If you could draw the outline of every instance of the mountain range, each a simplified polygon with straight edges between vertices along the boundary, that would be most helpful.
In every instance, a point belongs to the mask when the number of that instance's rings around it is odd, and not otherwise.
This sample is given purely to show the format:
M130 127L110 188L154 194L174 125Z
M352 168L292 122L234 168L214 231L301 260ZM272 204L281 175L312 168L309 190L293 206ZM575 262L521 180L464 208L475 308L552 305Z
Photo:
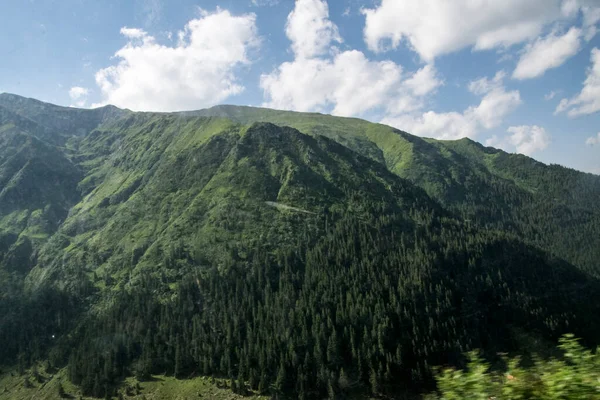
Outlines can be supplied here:
M600 306L594 302L600 292L600 177L484 146L469 139L441 142L359 119L249 107L223 105L197 111L174 113L133 112L110 106L94 109L67 108L6 93L0 95L0 341L0 365L17 365L21 371L39 360L67 369L69 378L88 396L114 396L126 376L134 375L142 380L161 372L180 378L197 375L229 377L236 389L309 398L346 394L371 395L417 392L432 387L431 366L444 364L461 365L464 351L480 347L492 361L498 351L527 353L569 331L591 345L600 338Z

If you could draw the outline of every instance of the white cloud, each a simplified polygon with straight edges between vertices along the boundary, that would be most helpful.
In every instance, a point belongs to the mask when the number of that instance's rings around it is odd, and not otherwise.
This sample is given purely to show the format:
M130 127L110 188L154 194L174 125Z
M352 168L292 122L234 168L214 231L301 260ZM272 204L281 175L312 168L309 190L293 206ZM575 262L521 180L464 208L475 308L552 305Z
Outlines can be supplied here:
M452 140L467 137L473 137L477 136L479 129L477 121L466 113L451 112L443 113L437 113L433 111L429 111L418 115L407 114L396 116L389 116L384 118L380 123L396 127L415 135L431 137L443 140Z
M159 44L154 37L139 28L124 28L120 31L128 40L127 44L115 53L118 63L100 70L96 74L96 81L102 92L103 100L99 105L109 103L134 110L157 111L171 111L200 108L213 105L243 91L244 87L238 83L235 74L235 68L251 63L247 53L259 43L256 25L256 17L253 13L235 16L228 11L217 8L215 12L207 12L202 10L200 18L191 20L179 34L178 44L172 47Z
M368 60L360 51L348 51L337 54L332 60L318 59L307 59L301 58L291 62L283 63L275 72L261 77L261 86L270 100L266 103L268 107L290 109L301 111L325 111L333 105L332 113L336 115L350 116L360 114L370 109L380 106L395 93L399 91L401 84L402 68L389 61L375 62Z
M75 86L76 87L72 87L69 91L69 96L70 96L72 100L77 100L85 96L90 92L87 88Z
M482 95L490 92L491 91L502 87L503 80L507 74L502 70L497 72L491 80L486 77L483 77L470 82L468 86L469 91L474 94L478 95Z
M480 103L477 107L471 107L467 110L467 114L471 113L476 120L480 123L483 128L488 129L494 128L500 125L504 117L512 112L518 106L522 103L519 91L506 91L503 86L492 90L483 97Z
M339 53L330 59L315 58L311 59L300 58L293 61L284 63L271 73L261 76L260 85L268 100L263 104L268 107L301 111L316 111L327 112L331 109L331 114L345 116L356 116L371 110L382 108L389 112L404 112L413 110L421 107L421 97L433 91L441 84L441 80L437 78L435 69L431 66L425 66L413 74L408 74L406 80L401 66L389 61L369 61L361 51L352 50Z
M456 0L452 1L442 0L383 0L377 8L362 10L366 17L366 24L364 30L364 38L369 48L375 51L386 50L386 40L392 43L387 47L397 48L402 39L406 40L415 51L425 60L431 61L438 56L472 46L478 51L520 43L538 36L545 24L561 17L560 0L506 0L502 1L492 0Z
M581 0L564 0L561 7L561 11L563 15L568 17L572 17L576 16L581 6L582 5L578 2Z
M499 126L505 117L521 103L520 92L506 90L503 84L504 71L500 71L492 79L482 78L468 85L471 91L481 97L479 104L469 107L462 112L439 113L432 111L423 112L429 96L440 86L444 84L433 64L426 64L417 71L407 72L399 65L391 61L376 61L368 59L364 53L356 50L340 51L334 45L336 41L342 41L337 36L337 28L324 17L324 3L320 4L311 1L304 4L298 3L288 18L288 22L297 16L297 8L301 6L305 15L318 15L317 23L305 24L306 41L298 42L297 36L287 26L286 33L291 41L295 56L293 61L283 63L272 72L261 76L260 84L265 96L264 106L282 109L328 112L344 116L360 116L368 112L384 114L382 122L419 135L447 139L454 139L462 137L476 137L480 131ZM325 25L329 33L320 41L310 40ZM305 8L308 3L315 7L312 11Z
M497 54L500 56L497 61L498 64L505 62L512 61L515 57L515 55L509 51L511 49L506 48L502 48L497 50Z
M326 2L318 0L300 0L288 17L286 32L295 55L295 60L282 64L272 72L261 76L260 85L264 92L266 101L264 105L268 107L301 111L314 111L331 112L336 115L349 116L360 115L368 111L379 109L392 113L412 111L421 107L424 96L433 92L443 82L438 78L434 65L426 65L414 73L404 73L402 66L390 61L371 61L361 52L356 50L340 51L331 44L342 41L337 32L337 27L328 20L328 12Z
M130 39L139 39L143 38L147 36L147 32L141 29L137 28L132 28L124 27L120 29L120 33L124 36Z
M327 2L319 0L297 0L294 9L288 16L286 26L286 34L292 43L292 48L297 58L310 58L324 54L329 50L331 42L335 41L341 44L342 40L339 35L337 26L329 20L329 12Z
M595 136L589 137L586 141L586 145L590 146L594 146L600 144L600 132Z
M85 107L87 101L87 97L89 93L89 91L87 88L76 86L70 88L69 95L72 101L72 107Z
M600 21L600 5L597 0L579 0L581 3L581 8L583 16L584 37L586 41L590 41L597 33L597 25Z
M589 41L597 34L597 23L600 22L600 3L596 0L564 0L562 10L563 14L567 17L576 17L581 10L582 18L582 26L584 33L584 40Z
M600 51L597 47L591 50L591 58L592 66L588 69L586 79L583 84L583 88L579 94L570 99L562 99L557 108L555 114L566 112L570 118L594 113L600 111Z
M495 135L486 141L485 145L503 149L507 151L515 150L517 152L528 156L538 151L544 150L551 142L551 138L544 128L536 125L531 126L525 125L520 126L512 126L508 128L507 132L511 134L501 138Z
M430 64L423 67L413 74L410 78L405 81L405 85L412 90L413 93L418 96L423 96L433 91L443 83L437 76L437 72L434 67L434 66Z
M544 128L534 125L535 126L528 126L525 125L521 126L515 126L509 127L507 131L512 134L509 138L509 143L515 147L517 152L527 155L530 155L537 151L547 148L551 141L550 136L545 130Z
M576 18L580 10L582 11L586 38L591 35L596 23L600 20L600 9L597 0L480 0L476 1L468 0L382 0L379 6L371 9L362 9L366 19L364 31L364 39L369 48L374 51L383 51L396 48L404 41L425 60L430 62L438 56L471 47L475 50L485 50L505 47L525 42L537 38L546 26L553 22Z
M420 114L388 115L381 122L420 136L424 136L447 140L459 139L464 137L475 138L482 130L494 128L500 125L506 115L510 114L522 102L518 91L507 91L497 80L493 87L489 86L501 75L497 74L494 80L480 80L473 82L469 85L476 92L484 95L479 104L468 108L463 113L453 112L439 113L431 111ZM485 91L481 88L485 87Z
M269 6L274 6L278 4L279 4L279 0L251 0L251 4L254 6L258 7Z
M500 138L496 135L493 135L485 141L485 146L487 146L505 150L506 151L507 150L505 147L506 143Z
M548 101L548 100L552 100L556 95L560 93L560 91L553 91L555 90L551 91L545 95L544 94L544 99Z
M580 29L573 27L563 35L558 35L555 30L543 38L538 38L535 42L527 45L513 73L512 77L520 80L534 78L541 76L549 69L555 68L561 65L568 59L578 53L580 46L580 38L582 33Z

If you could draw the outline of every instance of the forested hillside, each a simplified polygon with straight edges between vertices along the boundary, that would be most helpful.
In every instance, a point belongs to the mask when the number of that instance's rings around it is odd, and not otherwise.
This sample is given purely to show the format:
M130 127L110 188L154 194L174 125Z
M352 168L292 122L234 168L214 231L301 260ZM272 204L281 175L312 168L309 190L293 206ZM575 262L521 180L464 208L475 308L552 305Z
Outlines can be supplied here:
M442 141L417 137L383 125L369 123L360 119L331 117L327 115L301 113L246 107L218 106L210 109L188 113L194 115L223 116L245 124L257 121L267 121L293 127L308 135L324 135L367 157L384 164L390 171L424 189L433 198L455 213L464 221L486 227L508 231L571 262L593 274L597 274L600 251L600 204L597 200L600 193L600 178L596 175L583 173L556 165L548 166L522 155L512 154L479 144L469 139Z
M144 381L157 373L183 379L198 376L229 378L233 391L305 398L415 394L435 389L433 365L465 366L464 352L480 347L491 362L499 363L498 352L522 354L544 350L561 335L571 331L591 347L600 339L600 270L600 177L485 147L469 140L447 141L420 138L386 126L355 119L232 106L182 113L136 113L111 107L89 110L64 108L13 95L0 94L0 341L0 365L21 373L40 360L55 368L66 368L68 378L88 396L114 397L128 375Z

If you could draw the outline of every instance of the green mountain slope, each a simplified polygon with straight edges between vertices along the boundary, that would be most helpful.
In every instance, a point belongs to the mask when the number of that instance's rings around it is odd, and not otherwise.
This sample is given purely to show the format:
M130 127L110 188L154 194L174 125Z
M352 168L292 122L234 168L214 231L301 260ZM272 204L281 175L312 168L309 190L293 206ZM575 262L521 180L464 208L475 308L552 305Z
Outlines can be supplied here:
M80 137L85 135L103 123L120 117L127 114L129 111L119 109L113 106L108 106L90 110L86 110L68 107L62 107L32 99L6 93L0 93L0 109L5 109L20 117L34 122L46 132L51 132L53 135L46 135L45 140L52 142L53 144L64 145L70 139ZM39 131L30 132L39 137Z
M145 380L155 373L180 378L203 375L233 378L233 390L318 398L330 395L394 394L426 388L431 382L430 366L440 364L462 365L464 351L480 346L492 360L498 351L530 352L528 337L540 343L571 331L593 344L600 338L600 306L589 300L599 296L600 178L484 147L468 140L450 142L419 138L383 125L354 119L244 107L224 106L187 113L135 113L110 107L93 110L64 108L4 93L0 97L0 290L0 364L12 364L23 371L35 361L46 360L52 367L66 367L67 377L87 395L112 396L127 375Z
M54 234L72 206L77 203L79 196L77 185L82 176L81 171L58 149L32 136L21 133L4 132L0 138L0 289L6 289L4 284L13 280L20 281L36 263L37 252L50 236Z
M593 274L598 274L598 261L600 257L600 204L597 200L600 196L600 177L555 165L547 166L528 157L485 147L468 139L453 141L441 141L416 137L389 127L351 118L340 118L319 114L308 114L248 107L219 106L193 113L201 115L215 115L231 118L240 122L264 121L291 126L307 134L327 136L363 155L385 164L390 171L409 180L468 222L512 232L532 244L554 253Z
M262 243L269 243L274 249L298 240L293 231L298 223L318 223L325 213L341 212L352 206L351 192L360 193L360 201L397 204L399 212L401 206L416 204L420 207L441 210L424 192L390 173L381 165L362 157L323 137L313 138L294 130L269 124L237 125L223 119L195 117L185 119L148 114L132 116L96 131L81 142L81 153L105 154L82 162L89 175L79 183L85 194L81 202L75 205L56 236L68 246L65 251L52 241L39 253L42 261L32 276L48 277L49 266L58 261L62 270L72 259L75 267L86 262L92 272L122 275L129 271L122 266L129 264L139 269L147 264L156 269L156 258L167 252L193 251L198 262L205 259L213 263L226 264L231 252L240 253L242 246L253 248ZM359 217L372 210L357 208L354 212Z

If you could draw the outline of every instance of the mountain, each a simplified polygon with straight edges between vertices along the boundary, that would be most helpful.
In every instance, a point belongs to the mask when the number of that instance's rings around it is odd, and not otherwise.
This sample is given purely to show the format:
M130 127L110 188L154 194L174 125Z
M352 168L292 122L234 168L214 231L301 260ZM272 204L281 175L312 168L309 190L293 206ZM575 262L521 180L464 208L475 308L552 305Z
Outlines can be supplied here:
M138 113L109 106L92 110L60 107L8 94L0 94L0 337L0 365L15 365L21 372L40 359L60 369L87 395L112 396L128 374L141 380L162 372L179 378L201 375L233 378L232 389L313 398L336 394L395 394L431 388L431 366L443 364L462 365L464 351L481 347L492 361L498 351L530 352L532 342L543 343L571 331L593 345L600 336L600 306L591 300L600 294L600 177L514 155L467 140L441 141L417 137L393 128L356 119L227 105L185 113Z
M26 121L24 125L15 121L16 125L20 128L24 126L30 128L29 133L63 147L70 138L84 136L104 122L127 114L130 111L118 109L112 105L91 110L86 110L69 107L63 107L3 92L0 96L0 115L3 126L10 122L10 117L5 120L3 113L7 112L20 122Z
M425 190L433 198L469 222L512 232L535 245L544 248L596 275L600 255L600 204L597 200L600 193L600 178L596 175L583 173L556 165L547 166L528 157L483 146L469 139L443 141L417 137L390 127L350 118L342 118L319 114L309 114L245 107L217 106L210 109L188 113L194 115L226 117L244 124L256 121L266 121L293 127L306 134L326 136L365 156L383 164L393 173L410 181Z

